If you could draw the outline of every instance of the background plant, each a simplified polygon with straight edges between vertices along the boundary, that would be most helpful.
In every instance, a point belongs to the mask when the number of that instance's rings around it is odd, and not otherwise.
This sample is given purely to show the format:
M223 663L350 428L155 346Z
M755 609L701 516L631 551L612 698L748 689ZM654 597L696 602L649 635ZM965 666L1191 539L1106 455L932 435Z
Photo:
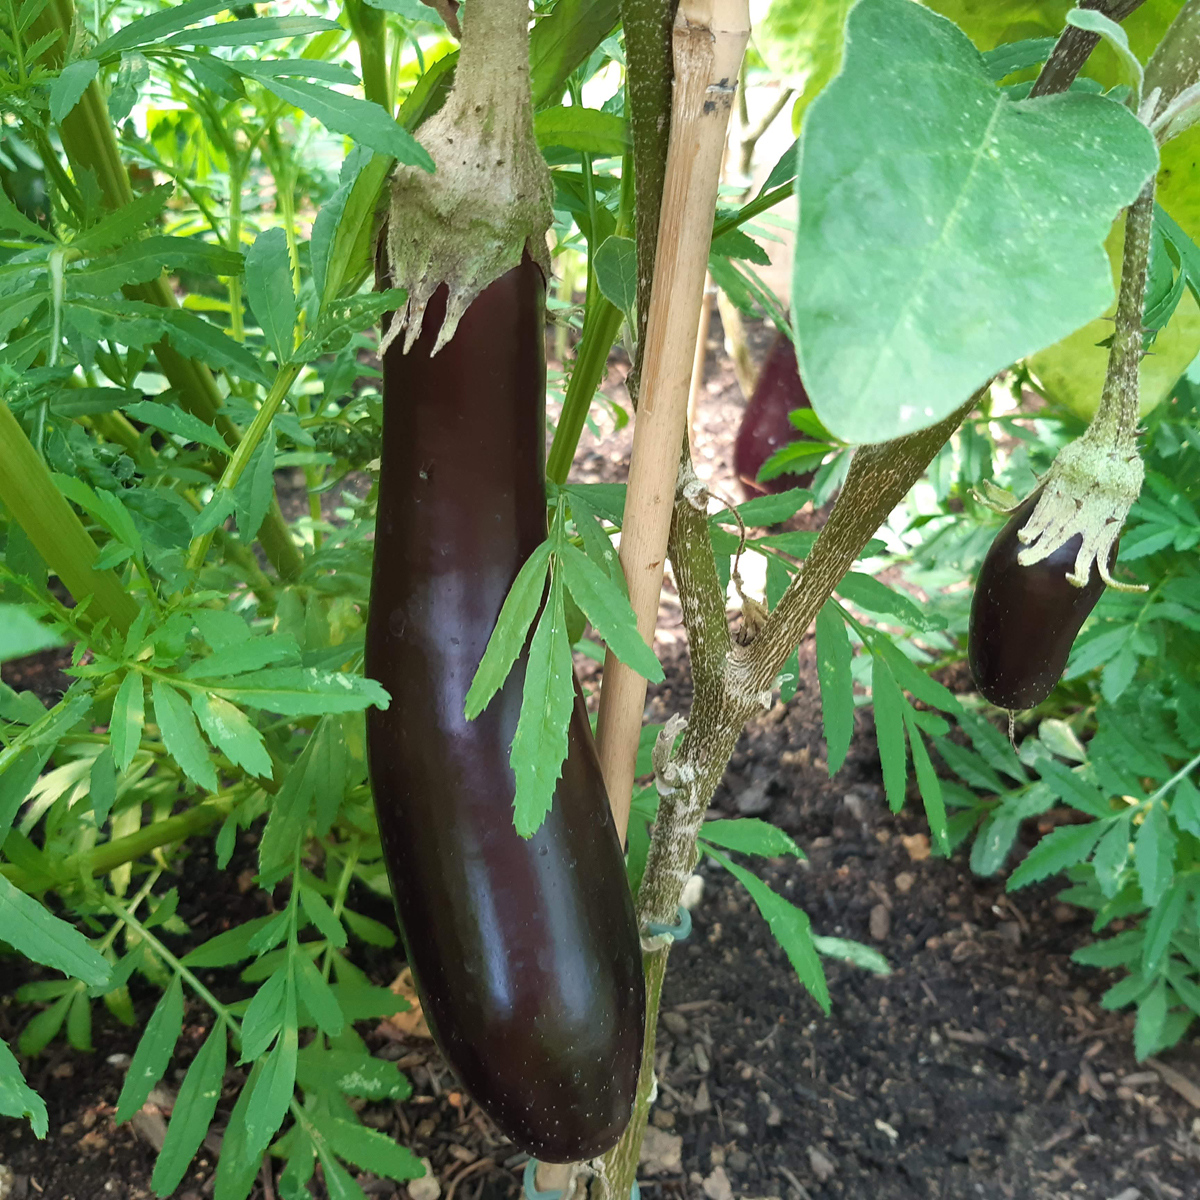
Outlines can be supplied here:
M0 499L4 506L3 600L74 646L71 688L56 706L0 688L0 933L13 951L64 975L29 983L18 999L39 1005L12 1049L0 1047L0 1111L46 1131L46 1111L12 1054L37 1055L59 1037L88 1050L95 1002L132 1024L134 974L161 991L121 1093L118 1120L135 1113L168 1066L188 1005L212 1026L187 1073L153 1182L161 1196L173 1191L212 1120L229 1051L247 1072L217 1169L217 1200L247 1195L267 1151L283 1160L282 1195L303 1196L319 1161L330 1194L358 1196L352 1166L403 1180L422 1170L409 1152L359 1123L346 1097L401 1098L409 1086L394 1067L368 1055L352 1024L403 1006L355 965L352 939L390 946L393 933L350 907L355 888L388 894L365 776L361 711L388 698L360 674L374 507L346 475L372 470L381 418L372 330L400 296L368 291L379 192L393 161L427 166L418 127L444 98L457 51L436 10L410 0L307 6L302 14L268 15L206 1L73 11L67 0L14 0L0 14L0 382ZM1130 968L1106 1002L1138 1005L1137 1053L1172 1044L1198 1011L1197 580L1196 384L1148 416L1147 485L1122 544L1122 563L1150 592L1105 598L1075 649L1067 677L1015 754L996 724L929 674L960 659L969 579L996 526L970 490L993 476L1022 493L1080 424L1061 407L1015 411L989 378L1017 353L1008 344L955 357L941 384L937 425L849 453L895 405L878 389L851 423L827 429L818 411L796 416L801 439L773 468L819 463L816 502L841 494L822 535L771 532L813 497L801 490L727 509L678 497L670 551L692 643L697 700L688 729L645 730L638 774L659 777L635 796L628 865L644 920L671 924L678 900L665 866L691 865L701 818L743 724L775 689L791 695L799 640L814 620L830 772L845 760L857 705L872 703L887 796L899 808L912 775L940 854L973 836L972 865L984 874L1004 866L1022 820L1062 803L1083 816L1051 833L1010 876L1010 887L1070 869L1070 899L1096 908L1098 929L1124 928L1080 954L1085 962ZM637 364L649 302L669 96L669 6L653 0L560 0L538 6L531 58L538 138L554 175L558 342L569 353L548 461L551 543L580 606L553 635L578 646L586 628L631 657L625 613L587 605L589 578L610 601L621 585L611 540L624 519L621 487L567 483L576 445L618 338ZM1032 169L1020 137L996 149L1041 212L1052 189L1072 197L1052 214L1078 237L1097 304L1104 304L1104 234L1155 163L1127 107L1133 69L1107 41L1080 59L1065 3L1045 3L1031 29L941 6L986 53L972 68L980 96L1070 87L1096 100L1057 136L1104 135L1109 168L1063 160L1052 177ZM929 75L972 60L964 39L887 0L861 6L882 28L880 58L840 61L846 5L776 2L757 44L768 64L809 78L794 110L797 121L840 64L846 69L805 130L861 125L863 87L903 98L904 83L888 76L909 36ZM873 951L821 937L803 914L728 855L799 853L778 830L745 820L705 823L701 848L748 887L815 1000L828 1008L822 953L887 970ZM789 322L754 270L766 257L754 221L796 189L813 205L830 194L793 148L754 197L715 212L710 272L744 312ZM254 827L259 882L274 893L276 911L194 946L175 913L182 861L197 838L212 839L222 868ZM1146 326L1167 330L1182 297L1198 288L1197 207L1184 165L1197 128L1164 145ZM999 312L1034 278L1051 308L1081 301L1069 276L1036 256L997 262L979 233L928 266L948 302L979 286L962 265L988 259L982 299ZM830 302L859 310L907 285L878 265L878 245L802 226L795 304L816 264L837 253L843 280ZM766 591L733 642L725 602L738 555L763 556ZM1180 5L1111 6L1143 63ZM650 1080L634 1124L606 1168L615 1190L633 1174ZM235 1005L217 1000L195 972L238 967L246 990ZM863 345L806 325L828 374ZM931 379L877 340L872 353L893 355L883 381L914 388ZM645 956L655 1000L668 954L659 938ZM938 363L939 321L915 326L917 344ZM276 495L285 470L295 482L290 521ZM874 578L898 564L917 593ZM939 110L924 113L952 125L955 91ZM991 203L987 188L966 200L968 213ZM1018 366L1013 387L1040 382ZM949 166L938 194L954 197Z

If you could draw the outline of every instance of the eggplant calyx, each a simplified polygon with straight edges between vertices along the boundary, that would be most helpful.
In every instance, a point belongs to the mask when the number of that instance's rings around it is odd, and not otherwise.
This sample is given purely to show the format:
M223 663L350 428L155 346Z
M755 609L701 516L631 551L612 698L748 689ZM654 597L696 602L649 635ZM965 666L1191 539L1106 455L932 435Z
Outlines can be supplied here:
M453 336L464 311L487 286L520 263L525 252L550 276L545 234L553 219L551 177L535 139L529 83L528 6L520 0L490 0L465 7L462 44L455 85L444 107L423 126L421 140L435 162L435 173L400 165L392 176L386 252L391 285L408 290L407 311L393 320L381 348L382 353L405 330L404 349L407 353L420 334L427 303L441 284L449 288L445 316L432 351L435 355Z
M1145 591L1145 586L1124 584L1112 578L1108 565L1111 552L1118 539L1131 506L1139 495L1145 470L1135 444L1106 445L1086 435L1062 449L1042 484L1041 495L1029 520L1016 536L1025 547L1016 557L1019 564L1026 567L1042 561L1077 535L1081 540L1073 571L1065 573L1068 582L1079 589L1087 585L1094 562L1104 583L1120 591Z

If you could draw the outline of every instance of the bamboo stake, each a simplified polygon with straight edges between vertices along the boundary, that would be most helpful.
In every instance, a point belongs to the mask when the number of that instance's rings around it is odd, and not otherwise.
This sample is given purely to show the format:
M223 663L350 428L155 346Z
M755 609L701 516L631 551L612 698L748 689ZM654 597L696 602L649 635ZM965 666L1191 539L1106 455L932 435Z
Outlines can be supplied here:
M673 32L675 77L669 150L620 553L640 634L652 642L662 582L680 452L686 430L688 394L725 138L741 62L750 31L748 0L681 0ZM623 839L628 817L647 682L609 653L606 657L598 729L599 756L618 830Z

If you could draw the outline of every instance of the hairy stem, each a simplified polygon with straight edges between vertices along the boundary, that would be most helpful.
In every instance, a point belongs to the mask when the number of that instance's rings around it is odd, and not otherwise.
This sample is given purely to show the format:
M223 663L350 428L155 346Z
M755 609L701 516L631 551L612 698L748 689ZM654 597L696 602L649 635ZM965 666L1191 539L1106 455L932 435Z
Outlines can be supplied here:
M1031 98L1067 90L1100 40L1099 35L1070 25L1060 37L1051 55L1044 65L1030 92ZM1117 22L1122 21L1140 6L1145 0L1079 0L1079 8L1097 10Z

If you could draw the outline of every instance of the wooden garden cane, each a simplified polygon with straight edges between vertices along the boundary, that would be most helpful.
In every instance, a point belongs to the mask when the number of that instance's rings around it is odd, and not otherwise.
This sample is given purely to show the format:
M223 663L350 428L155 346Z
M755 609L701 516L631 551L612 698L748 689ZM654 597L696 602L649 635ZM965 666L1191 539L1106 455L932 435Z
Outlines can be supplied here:
M688 398L725 137L750 26L748 0L681 0L672 34L675 76L668 155L633 446L619 553L640 634L652 643L658 610L681 449L686 431ZM647 682L609 652L606 657L598 722L598 745L602 769L618 831L625 838Z

